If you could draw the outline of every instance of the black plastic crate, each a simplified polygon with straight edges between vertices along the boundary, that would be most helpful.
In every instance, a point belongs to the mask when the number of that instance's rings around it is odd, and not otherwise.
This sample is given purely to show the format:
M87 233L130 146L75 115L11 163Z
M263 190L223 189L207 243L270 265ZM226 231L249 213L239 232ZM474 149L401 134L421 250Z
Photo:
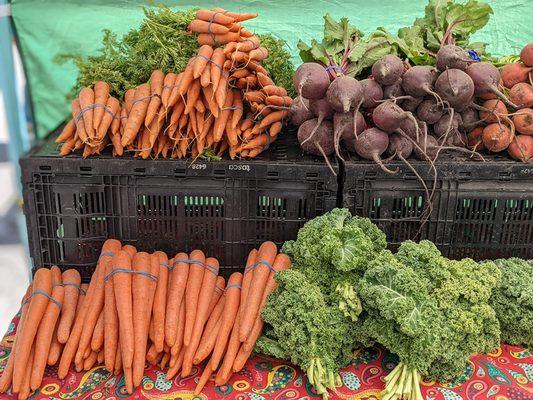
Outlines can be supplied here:
M391 249L395 249L403 241L409 239L417 240L426 239L433 241L445 255L451 258L471 257L477 259L484 259L513 256L533 259L533 166L498 157L489 158L485 163L462 158L448 158L442 156L436 165L437 171L436 188L433 199L433 209L424 225L421 217L424 209L426 196L419 180L405 164L398 162L386 164L390 169L399 168L399 172L394 175L386 173L373 163L350 158L343 164L342 204L355 214L369 217L385 231ZM433 173L426 162L410 161L430 189L433 184Z
M78 155L59 158L53 136L37 146L21 159L24 205L32 260L35 267L55 265L66 268L77 267L86 278L91 274L105 238L115 238L134 245L140 250L160 249L172 255L179 251L190 251L197 247L218 258L225 274L243 266L249 251L265 240L272 240L280 244L295 237L298 230L306 221L335 207L337 200L337 180L322 161L302 154L292 134L287 134L272 144L271 148L253 160L196 161L163 159L143 160L130 157L113 158L109 155L85 159Z

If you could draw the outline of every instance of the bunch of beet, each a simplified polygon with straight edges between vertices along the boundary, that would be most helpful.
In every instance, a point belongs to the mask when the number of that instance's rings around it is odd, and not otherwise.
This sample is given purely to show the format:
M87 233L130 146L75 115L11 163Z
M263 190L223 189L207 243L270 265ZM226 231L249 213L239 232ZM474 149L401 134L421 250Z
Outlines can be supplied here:
M533 158L532 118L533 90L531 82L533 43L522 50L521 62L504 67L501 72L491 63L474 61L467 51L454 45L443 45L436 56L437 66L410 66L395 55L387 55L373 64L370 77L360 81L342 74L331 81L326 68L317 63L304 63L296 71L293 82L298 94L291 108L291 122L298 127L298 139L304 151L326 158L335 153L342 159L342 149L355 153L362 158L375 161L387 172L395 173L383 164L382 155L402 160L412 169L407 160L411 155L432 165L442 151L458 151L472 155L476 159L483 159L479 151L501 152L506 149L512 157L526 162Z
M479 111L479 119L476 127L469 132L467 138L469 148L478 151L485 150L496 153L506 151L514 159L525 162L533 162L533 42L524 47L520 55L520 61L503 66L500 71L501 78L498 83L503 93L507 93L508 103L491 93L478 93L479 97L476 106Z

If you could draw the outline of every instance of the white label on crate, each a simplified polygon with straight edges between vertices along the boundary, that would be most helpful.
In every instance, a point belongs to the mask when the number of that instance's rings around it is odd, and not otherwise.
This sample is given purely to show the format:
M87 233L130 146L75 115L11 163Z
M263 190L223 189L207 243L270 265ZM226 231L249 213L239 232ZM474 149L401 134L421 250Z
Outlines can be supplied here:
M196 164L192 164L191 167L192 169L201 170L205 170L207 168L207 164L200 164L194 163Z
M520 170L521 174L525 175L529 175L533 174L533 168L524 168Z
M242 171L250 172L251 168L249 164L230 164L228 167L229 170Z

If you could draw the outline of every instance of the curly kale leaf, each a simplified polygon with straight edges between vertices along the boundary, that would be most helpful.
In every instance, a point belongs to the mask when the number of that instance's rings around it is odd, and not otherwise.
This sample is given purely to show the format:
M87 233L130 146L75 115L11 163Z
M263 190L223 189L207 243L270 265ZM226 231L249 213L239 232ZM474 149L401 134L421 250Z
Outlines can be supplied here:
M502 333L501 337L502 341L510 344L526 346L533 349L533 264L532 259L528 261L516 258L495 260L495 262L501 272L502 277L500 286L492 292L490 302L496 313L501 325L501 329Z

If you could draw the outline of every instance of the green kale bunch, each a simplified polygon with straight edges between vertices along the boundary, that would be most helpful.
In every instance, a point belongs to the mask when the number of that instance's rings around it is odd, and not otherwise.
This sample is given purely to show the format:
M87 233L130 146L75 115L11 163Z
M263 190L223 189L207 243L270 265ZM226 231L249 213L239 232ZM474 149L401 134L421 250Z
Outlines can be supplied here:
M501 272L502 277L500 286L492 292L490 302L495 311L501 326L501 340L506 343L533 348L533 265L532 260L528 261L516 258L495 260L495 262Z
M496 313L489 303L492 291L500 283L501 273L493 262L478 263L470 259L457 261L444 258L434 244L428 241L422 241L418 244L407 240L400 247L396 255L385 250L370 264L358 286L358 291L367 315L363 323L362 330L399 357L403 368L407 367L407 373L424 376L439 380L451 379L461 374L470 355L477 353L485 353L499 346L500 329ZM409 389L414 387L411 379Z
M277 273L275 278L279 286L269 297L268 301L261 315L267 326L262 336L256 344L256 351L271 356L289 360L303 369L317 392L327 398L328 394L327 389L333 389L341 384L338 370L350 362L353 348L352 324L338 307L331 307L328 303L327 297L321 291L320 287L308 281L302 272L292 269Z

